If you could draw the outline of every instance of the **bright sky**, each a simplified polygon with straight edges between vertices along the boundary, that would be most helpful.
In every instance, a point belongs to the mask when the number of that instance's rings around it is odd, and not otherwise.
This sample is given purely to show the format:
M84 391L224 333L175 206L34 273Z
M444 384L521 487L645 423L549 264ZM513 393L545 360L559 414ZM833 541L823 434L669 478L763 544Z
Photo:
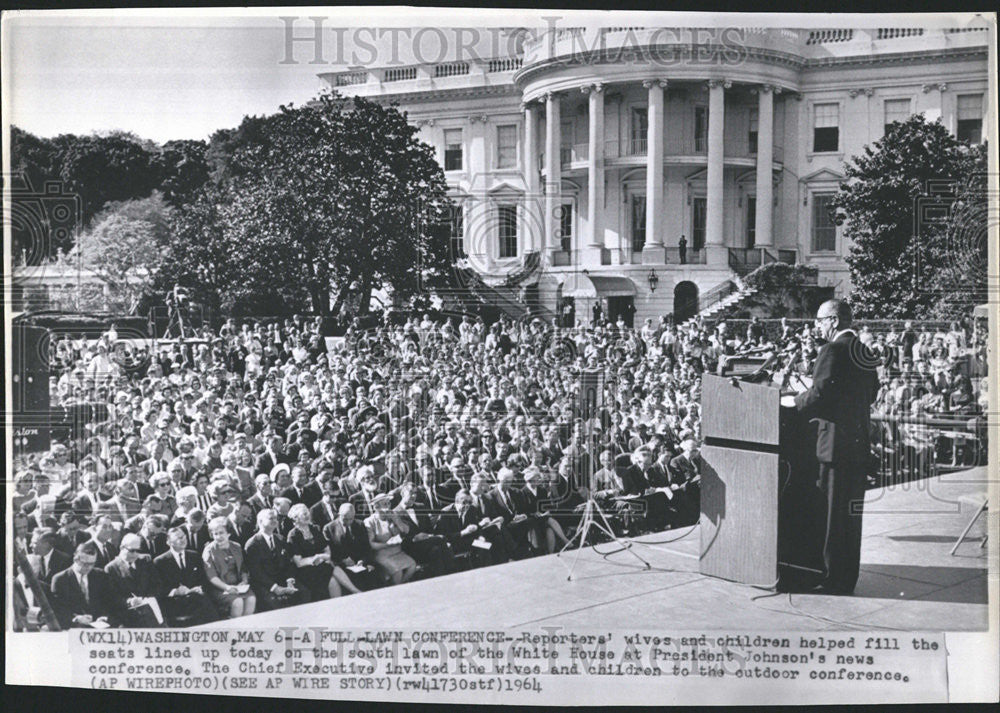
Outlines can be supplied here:
M4 84L2 88L4 121L41 136L122 129L156 141L187 138L206 138L217 129L237 126L244 115L274 113L282 103L301 104L314 96L320 87L318 72L343 70L349 64L408 64L420 60L436 62L453 57L459 45L469 46L469 35L460 38L456 26L495 27L479 34L478 53L495 57L501 27L544 27L547 19L560 27L594 24L634 25L703 26L734 23L733 16L623 12L516 11L396 8L312 8L189 11L88 11L4 13L2 35ZM291 64L281 63L286 57L286 24L281 17L290 17L295 36L311 35L315 24L310 18L322 17L322 63L313 65L313 43L294 44ZM781 23L800 26L832 21L819 14L809 17L784 15ZM850 16L851 25L884 22L877 16ZM756 24L754 15L739 15L739 25ZM776 16L757 16L757 22L775 23ZM848 18L841 16L835 18L843 27Z

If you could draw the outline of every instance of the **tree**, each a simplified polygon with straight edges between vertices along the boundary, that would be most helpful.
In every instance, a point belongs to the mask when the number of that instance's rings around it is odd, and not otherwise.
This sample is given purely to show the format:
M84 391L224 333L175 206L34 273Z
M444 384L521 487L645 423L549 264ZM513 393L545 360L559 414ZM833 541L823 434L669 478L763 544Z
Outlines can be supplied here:
M161 176L160 188L167 202L175 207L192 202L201 188L209 178L209 167L206 155L208 147L206 142L197 140L178 140L166 142L158 153L159 172Z
M110 201L122 201L147 197L160 184L160 173L156 154L149 149L148 145L127 134L116 133L106 136L73 137L65 143L60 162L60 176L68 190L78 195L81 201L84 226L89 225L93 217Z
M960 227L951 209L960 194L964 199L966 212L977 201L985 205L985 191L977 194L977 176L986 176L986 147L959 142L940 122L929 122L919 113L902 122L892 123L884 136L849 161L846 172L847 178L833 202L836 220L845 224L845 236L853 242L847 258L853 289L851 300L858 317L928 318L952 314L957 304L942 299L943 280L953 285L967 284L975 277L965 272L979 259L980 255L962 255L964 267L956 263L953 241L948 238ZM981 240L981 266L986 265L986 240ZM943 209L940 220L929 206L939 203Z
M390 288L396 296L413 296L428 281L440 280L448 272L447 242L442 231L448 202L443 174L430 147L416 140L416 130L398 110L361 99L348 100L326 94L305 107L283 107L275 116L247 118L238 129L214 134L208 152L214 182L194 208L183 212L175 238L174 256L162 280L195 286L211 272L223 310L270 302L274 310L310 309L321 314L336 312L349 296L357 300L360 312L367 312L373 289Z
M93 272L103 286L103 298L111 312L132 313L152 287L154 278L165 253L171 224L171 210L159 192L155 192L148 198L111 204L95 218L93 227L82 233L75 246L58 261L57 267L81 267ZM79 305L86 309L98 309L96 304ZM101 299L95 295L91 299Z

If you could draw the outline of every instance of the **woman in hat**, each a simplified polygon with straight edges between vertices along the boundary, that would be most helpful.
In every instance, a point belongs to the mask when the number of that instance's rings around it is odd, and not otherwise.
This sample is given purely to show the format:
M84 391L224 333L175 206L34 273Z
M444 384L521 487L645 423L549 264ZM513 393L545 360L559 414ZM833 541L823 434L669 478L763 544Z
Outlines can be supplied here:
M375 564L382 578L393 585L409 581L416 572L417 563L402 550L402 534L397 526L390 509L391 496L383 493L376 496L372 501L375 512L366 519L365 523L371 545L375 553Z

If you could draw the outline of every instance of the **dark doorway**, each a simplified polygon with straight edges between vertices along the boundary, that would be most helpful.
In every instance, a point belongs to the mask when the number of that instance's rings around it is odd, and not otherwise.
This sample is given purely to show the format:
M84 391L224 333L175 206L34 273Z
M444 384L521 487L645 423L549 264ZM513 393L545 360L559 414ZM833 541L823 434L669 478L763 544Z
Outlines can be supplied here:
M634 297L630 296L613 296L607 298L608 308L608 319L612 324L617 323L619 315L623 317L624 322L627 327L632 327L635 312Z
M693 316L698 312L698 289L694 282L688 281L682 281L675 286L674 291L674 320L677 325Z
M751 248L755 247L755 233L756 211L756 198L752 196L747 197L746 218L746 247Z

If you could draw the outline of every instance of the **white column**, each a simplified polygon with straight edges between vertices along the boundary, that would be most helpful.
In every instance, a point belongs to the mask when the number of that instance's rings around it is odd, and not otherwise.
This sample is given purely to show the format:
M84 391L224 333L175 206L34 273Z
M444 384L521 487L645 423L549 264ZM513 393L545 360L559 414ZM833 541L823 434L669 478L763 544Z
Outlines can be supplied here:
M525 203L523 213L522 234L526 252L540 252L543 242L541 217L542 213L539 166L538 136L540 107L535 101L522 105L525 115L525 124L523 149L524 153L525 193Z
M582 252L581 263L599 265L601 261L601 251L604 246L605 179L604 172L604 96L602 83L582 87L582 91L588 95L589 128L588 163L588 205L587 214L589 230L588 245Z
M545 171L545 203L543 249L546 260L550 260L551 252L560 248L556 235L558 227L558 212L561 202L561 165L560 161L561 135L560 100L558 94L548 92L545 96L546 108Z
M641 261L645 264L665 264L665 252L663 244L663 171L664 149L664 92L667 85L667 80L644 80L643 85L648 91L647 171L646 178L646 240Z
M710 80L708 84L709 90L709 111L707 173L706 182L707 193L706 208L706 240L707 260L709 264L724 265L728 263L728 253L724 243L724 193L723 189L724 177L724 89L731 85L728 81L718 80Z
M758 88L759 107L758 113L757 163L756 172L756 196L755 239L756 245L762 247L773 247L774 241L772 233L773 189L772 167L773 163L773 88L769 85L763 85Z

